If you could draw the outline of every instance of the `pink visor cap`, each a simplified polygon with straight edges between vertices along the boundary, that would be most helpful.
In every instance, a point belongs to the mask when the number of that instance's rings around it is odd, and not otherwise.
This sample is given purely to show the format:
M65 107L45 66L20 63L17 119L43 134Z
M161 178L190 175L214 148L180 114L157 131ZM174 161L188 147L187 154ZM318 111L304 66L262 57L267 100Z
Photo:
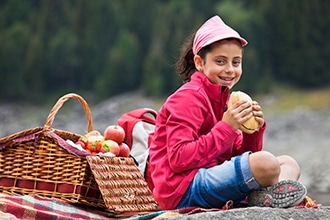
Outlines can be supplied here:
M248 43L245 39L240 36L239 33L234 30L223 22L219 16L213 16L213 17L206 21L196 32L193 44L193 52L195 56L202 48L215 42L223 39L230 38L234 38L238 39L241 43L243 47Z

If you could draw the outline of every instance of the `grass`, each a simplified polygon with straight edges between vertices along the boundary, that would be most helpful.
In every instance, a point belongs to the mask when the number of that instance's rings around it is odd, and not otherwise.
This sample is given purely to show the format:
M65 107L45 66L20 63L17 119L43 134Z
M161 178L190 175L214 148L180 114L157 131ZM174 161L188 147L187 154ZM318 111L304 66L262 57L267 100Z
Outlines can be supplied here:
M269 111L276 112L281 112L288 111L292 110L296 108L306 108L315 110L319 110L330 111L330 88L325 88L313 90L304 90L289 88L283 88L275 91L270 94L264 95L259 95L254 99L258 100L262 107L265 112Z

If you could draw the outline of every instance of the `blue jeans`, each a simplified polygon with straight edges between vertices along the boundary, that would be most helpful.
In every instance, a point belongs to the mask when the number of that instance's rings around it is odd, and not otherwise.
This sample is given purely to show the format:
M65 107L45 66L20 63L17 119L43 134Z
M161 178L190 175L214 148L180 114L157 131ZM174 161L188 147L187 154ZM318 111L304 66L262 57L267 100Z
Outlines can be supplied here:
M228 200L232 200L235 204L245 199L250 190L259 188L259 184L255 180L251 172L248 160L250 152L247 152L239 156L233 157L230 161L226 161L221 164L208 169L202 168L198 171L189 187L187 191L177 206L177 208L189 207L196 206L206 208L221 208Z

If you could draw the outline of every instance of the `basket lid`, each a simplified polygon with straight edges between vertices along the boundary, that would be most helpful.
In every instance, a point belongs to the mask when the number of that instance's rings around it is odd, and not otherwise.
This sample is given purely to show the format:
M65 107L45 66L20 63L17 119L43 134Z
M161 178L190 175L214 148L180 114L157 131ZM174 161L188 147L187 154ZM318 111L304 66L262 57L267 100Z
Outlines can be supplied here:
M126 212L135 212L152 211L156 210L158 206L146 182L132 158L88 156L86 158L100 190L106 206L109 211L118 214Z

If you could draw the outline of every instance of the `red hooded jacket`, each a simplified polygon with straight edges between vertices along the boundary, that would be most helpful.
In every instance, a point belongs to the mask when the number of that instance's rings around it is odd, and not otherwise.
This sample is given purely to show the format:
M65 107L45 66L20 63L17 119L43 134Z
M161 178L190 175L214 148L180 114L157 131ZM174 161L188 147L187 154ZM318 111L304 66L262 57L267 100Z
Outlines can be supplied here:
M231 126L221 121L224 112L226 108L229 96L228 87L210 83L207 77L201 72L195 72L192 76L190 82L184 84L173 94L169 97L158 113L155 132L149 151L150 156L149 167L154 186L153 193L156 200L162 209L175 209L188 188L195 175L200 168L209 168L217 165L236 156L248 151L256 152L262 150L263 134L266 126L253 134L243 134L239 131L234 130Z

